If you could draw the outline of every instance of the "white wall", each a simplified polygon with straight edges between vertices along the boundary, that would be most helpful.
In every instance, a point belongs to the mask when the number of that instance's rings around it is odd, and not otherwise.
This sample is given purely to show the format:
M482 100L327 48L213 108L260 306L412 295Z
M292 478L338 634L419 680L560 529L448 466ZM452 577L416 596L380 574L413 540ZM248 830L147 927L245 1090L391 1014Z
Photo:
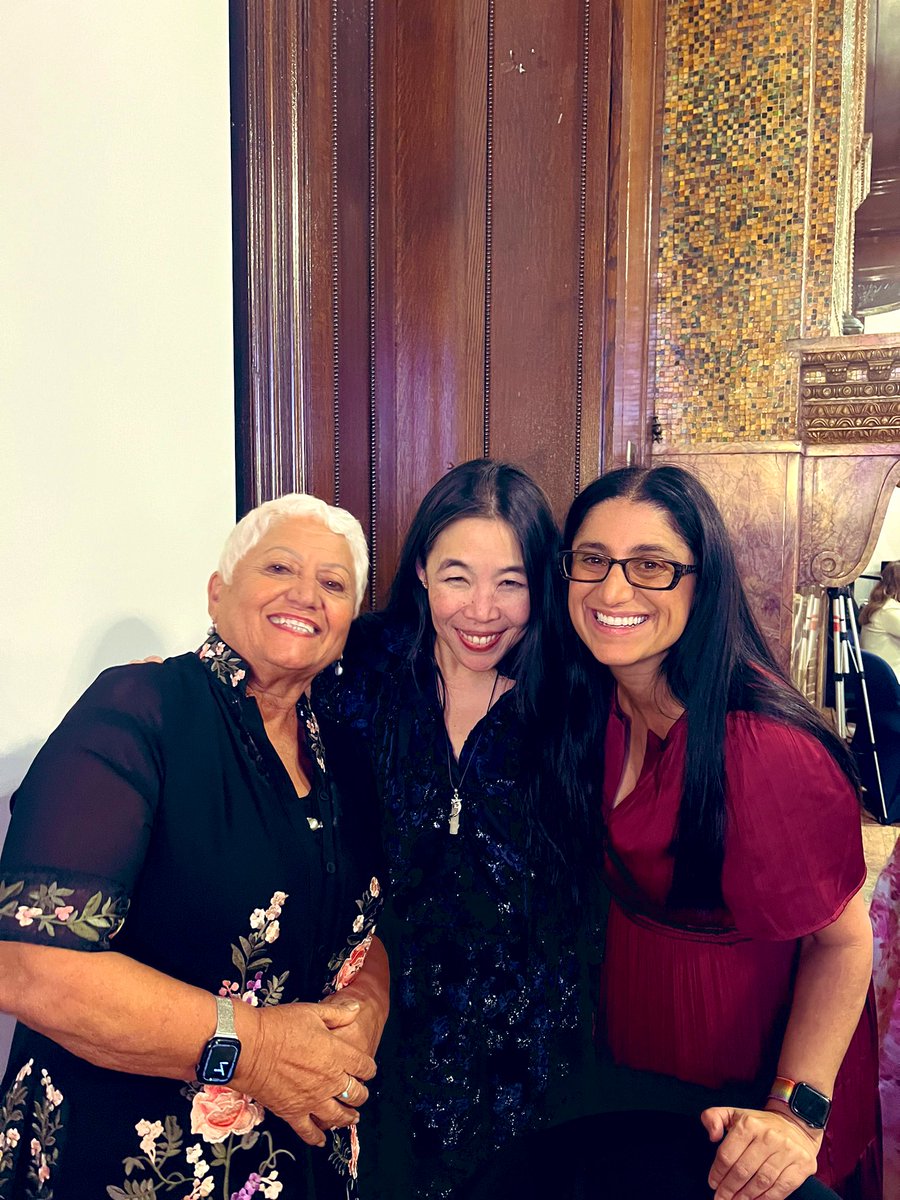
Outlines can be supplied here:
M4 501L0 523L0 672L5 688L0 741L0 839L6 824L7 800L42 741L85 686L107 665L145 654L179 652L199 643L206 629L204 586L234 515L233 402L227 5L218 0L91 0L71 5L49 0L3 0L0 56L0 468ZM4 1027L0 1031L0 1067L5 1059Z

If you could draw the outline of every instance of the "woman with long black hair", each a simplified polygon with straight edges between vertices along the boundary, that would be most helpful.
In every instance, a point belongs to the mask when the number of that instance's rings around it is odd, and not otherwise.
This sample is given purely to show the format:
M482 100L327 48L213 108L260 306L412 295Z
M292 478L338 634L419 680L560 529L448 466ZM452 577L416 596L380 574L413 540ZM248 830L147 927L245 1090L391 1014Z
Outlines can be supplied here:
M785 678L752 618L721 515L701 483L679 467L614 470L584 489L567 516L561 560L572 627L565 653L568 699L550 728L550 775L568 798L551 833L572 862L596 856L611 894L598 1026L616 1063L720 1090L724 1104L703 1114L707 1132L720 1146L709 1177L718 1198L782 1197L815 1172L846 1199L881 1197L875 1030L866 999L870 986L872 936L860 889L865 877L857 797L849 752ZM753 1109L736 1108L729 1096L749 1096Z
M320 677L316 697L320 721L359 732L368 747L386 852L386 917L381 926L391 957L392 1013L379 1056L379 1075L363 1128L359 1165L362 1194L380 1199L434 1200L467 1191L496 1151L546 1119L579 1112L578 1071L590 1068L589 1022L581 1019L583 959L575 953L572 910L563 903L559 920L552 915L558 896L544 867L552 855L531 795L542 747L538 703L549 657L559 651L563 586L556 565L558 531L545 495L526 473L510 465L482 458L454 467L429 490L410 525L386 609L354 623L339 675Z

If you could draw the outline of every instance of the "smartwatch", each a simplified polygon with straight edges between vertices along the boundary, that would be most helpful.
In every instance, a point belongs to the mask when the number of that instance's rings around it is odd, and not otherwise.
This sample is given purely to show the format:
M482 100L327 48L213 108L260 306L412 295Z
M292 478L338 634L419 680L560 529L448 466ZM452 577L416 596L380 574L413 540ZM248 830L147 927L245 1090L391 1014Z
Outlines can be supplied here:
M197 1079L200 1083L225 1085L232 1079L239 1060L241 1044L235 1032L233 1000L229 997L216 996L217 1024L213 1037L206 1043L196 1070Z
M783 1077L776 1077L768 1098L783 1102L788 1106L791 1112L811 1128L821 1130L825 1129L831 1108L831 1100L821 1092L804 1082L799 1082Z

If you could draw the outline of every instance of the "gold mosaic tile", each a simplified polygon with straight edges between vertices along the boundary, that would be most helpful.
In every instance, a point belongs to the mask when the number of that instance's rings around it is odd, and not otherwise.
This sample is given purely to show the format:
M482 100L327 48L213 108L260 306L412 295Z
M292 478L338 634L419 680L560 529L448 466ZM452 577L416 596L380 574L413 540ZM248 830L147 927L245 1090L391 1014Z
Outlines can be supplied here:
M660 208L660 249L655 353L656 411L669 444L797 438L797 363L782 349L786 338L830 333L835 219L835 184L840 128L840 73L843 0L823 0L817 7L805 3L719 0L671 1L667 6L666 73ZM810 120L810 77L814 70L816 83ZM813 31L811 11L816 8L818 21Z

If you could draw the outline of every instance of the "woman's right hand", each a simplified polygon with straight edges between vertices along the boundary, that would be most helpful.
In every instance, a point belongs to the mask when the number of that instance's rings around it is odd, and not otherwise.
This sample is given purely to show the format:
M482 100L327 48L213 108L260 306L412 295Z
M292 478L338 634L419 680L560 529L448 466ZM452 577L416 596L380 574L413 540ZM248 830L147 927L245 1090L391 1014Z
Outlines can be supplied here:
M782 1200L790 1195L817 1170L817 1155L824 1134L812 1130L790 1116L778 1112L727 1107L712 1107L701 1113L701 1120L712 1142L721 1142L709 1175L708 1184L714 1191L713 1200Z
M322 1129L353 1124L358 1120L357 1107L366 1101L369 1092L361 1081L371 1079L376 1073L375 1060L330 1032L355 1022L360 1010L359 1002L348 999L327 1004L300 1003L254 1009L241 1004L235 1005L235 1025L244 1048L231 1086L247 1094L287 1122L305 1143L320 1146L326 1144ZM346 1105L336 1098L346 1089L350 1092Z

